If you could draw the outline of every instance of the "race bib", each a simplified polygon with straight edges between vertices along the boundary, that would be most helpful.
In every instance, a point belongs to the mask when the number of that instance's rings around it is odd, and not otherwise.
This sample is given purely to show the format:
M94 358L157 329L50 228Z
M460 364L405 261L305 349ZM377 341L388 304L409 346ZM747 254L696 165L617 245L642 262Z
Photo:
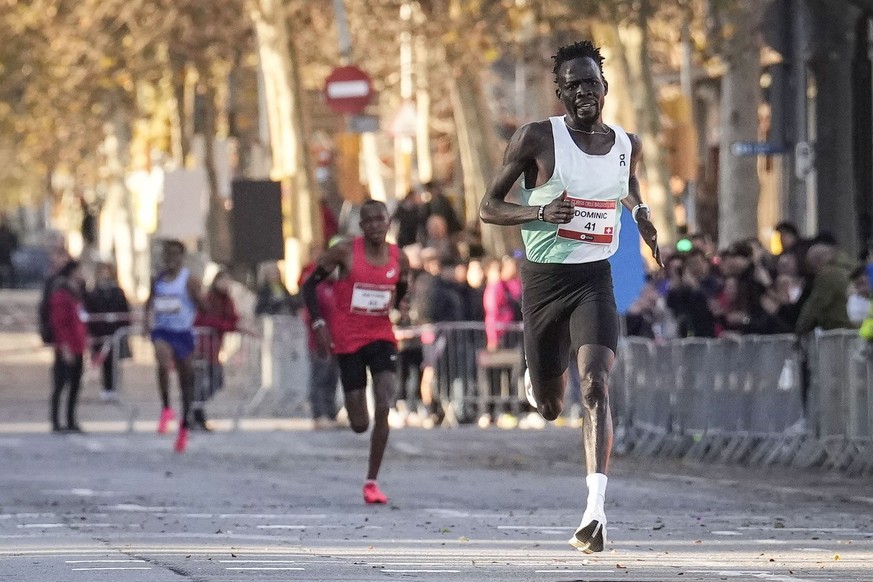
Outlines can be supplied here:
M164 296L160 297L156 297L153 303L156 313L165 314L173 314L181 312L182 306L180 298L175 296Z
M387 315L390 310L391 301L393 297L394 286L359 283L355 283L352 294L350 310L353 313L365 315Z
M567 239L595 244L609 244L613 243L615 225L617 224L617 200L587 200L569 197L565 198L572 202L574 207L574 215L571 221L558 227L557 236Z

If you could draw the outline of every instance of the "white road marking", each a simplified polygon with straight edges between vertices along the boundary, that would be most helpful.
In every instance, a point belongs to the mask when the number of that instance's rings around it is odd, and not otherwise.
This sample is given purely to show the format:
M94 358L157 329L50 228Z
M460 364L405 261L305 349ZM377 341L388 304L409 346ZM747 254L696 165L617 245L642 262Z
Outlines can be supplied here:
M97 491L86 488L72 488L74 489L44 490L42 492L47 495L69 495L85 497L102 496L111 496L124 495L124 492L106 491Z
M556 531L554 530L562 531L566 528L559 526L538 526L510 525L505 525L501 526L497 526L497 529L502 530L539 530Z
M259 529L267 529L274 530L272 529L283 530L304 530L308 527L304 525L280 525L261 525L255 526Z
M392 573L460 573L460 570L443 570L421 569L382 569L381 572Z
M225 570L232 571L305 571L305 569L301 567L229 567Z
M719 571L707 570L687 570L686 573L693 574L716 574L720 576L738 578L742 578L747 580L751 577L767 580L774 582L815 582L811 579L775 574L760 571L730 570Z
M156 506L144 506L137 504L124 503L108 506L101 506L100 509L105 510L127 511L134 512L144 512L167 513L185 510L188 508L178 507Z
M838 533L842 532L851 533L856 533L860 530L856 528L830 527L783 527L761 526L741 526L736 529L743 530L766 531L806 532L819 532Z
M742 536L743 534L739 532L728 530L716 530L709 532L713 535L724 536Z
M0 519L15 519L17 518L22 519L44 518L51 517L55 517L58 515L55 513L13 513L11 514L0 514Z
M298 562L295 560L219 560L220 563L253 563L264 564L285 563L289 564Z
M26 529L33 528L55 528L66 527L68 524L60 523L37 523L35 524L21 524L17 525L18 528L22 528Z
M98 563L145 563L145 561L143 560L130 559L126 560L100 559L96 560L66 560L65 563L70 564Z
M558 569L552 569L550 570L535 570L535 573L557 574L576 573L593 574L591 573L603 574L607 574L616 573L616 570L580 570Z
M233 513L226 513L224 514L219 514L215 517L226 519L232 518L267 519L324 519L330 517L326 514L255 514ZM357 515L341 514L334 514L334 516L354 517ZM211 513L209 517L213 517Z
M90 567L88 568L72 568L73 571L99 571L122 570L151 570L151 567Z
M392 448L397 450L404 454L412 456L416 456L420 455L424 452L422 448L400 441L402 442L398 442L392 443Z

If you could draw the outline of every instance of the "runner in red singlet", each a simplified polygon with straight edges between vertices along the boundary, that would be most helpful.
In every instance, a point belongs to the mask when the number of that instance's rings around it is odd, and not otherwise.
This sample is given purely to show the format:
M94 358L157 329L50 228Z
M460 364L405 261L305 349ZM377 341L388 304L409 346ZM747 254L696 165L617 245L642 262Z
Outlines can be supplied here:
M362 492L366 503L387 503L387 498L380 490L376 481L389 434L388 415L392 397L397 389L397 348L389 313L406 292L408 265L405 256L396 245L386 242L389 219L386 206L382 202L369 200L361 206L360 221L363 236L332 246L318 262L318 266L305 282L302 291L321 353L325 356L332 351L337 355L347 410L351 427L357 433L365 432L369 425L369 414L366 397L367 367L372 375L375 405L373 431L371 437L368 475ZM333 283L336 306L329 325L321 316L317 299L316 286L338 268L340 278Z

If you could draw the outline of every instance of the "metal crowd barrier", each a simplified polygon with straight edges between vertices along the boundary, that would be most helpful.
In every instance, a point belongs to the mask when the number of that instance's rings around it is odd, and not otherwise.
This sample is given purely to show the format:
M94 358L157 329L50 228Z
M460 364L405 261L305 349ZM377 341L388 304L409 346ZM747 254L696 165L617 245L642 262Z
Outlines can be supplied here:
M620 448L642 456L659 456L739 462L755 465L791 465L801 467L819 467L857 474L873 474L873 357L869 343L859 339L855 330L835 330L817 334L800 345L794 336L744 336L737 338L672 340L661 344L638 338L623 338L616 366L625 380L618 382L613 375L613 392L621 392L628 405L615 421L624 428ZM802 373L808 364L809 374Z
M616 447L632 454L721 460L750 463L829 467L856 473L873 472L873 349L852 330L819 333L802 347L793 335L758 336L712 339L695 338L657 342L641 338L622 337L611 380L611 403L616 425ZM446 412L445 422L450 425L474 421L482 414L518 413L526 409L523 384L524 361L521 323L508 325L497 349L487 350L485 327L482 322L458 322L397 329L398 334L413 351L421 344L422 368L430 368L433 393ZM308 416L309 365L305 323L295 316L263 317L260 338L227 333L222 348L226 388L209 404L238 419L251 416ZM142 363L152 358L150 343L136 333L136 328L122 328L113 339L114 343L130 336L135 358ZM413 399L418 390L416 374L402 393ZM209 383L210 367L200 361L198 378ZM198 336L208 342L210 331L198 329ZM577 396L567 393L565 410ZM126 365L117 360L118 376ZM152 371L147 381L154 384Z
M260 339L233 332L227 333L219 346L217 333L210 328L198 327L194 329L195 347L193 363L195 379L194 407L203 406L207 401L211 401L209 407L216 416L233 419L235 425L249 413L248 405L252 400L260 383ZM157 406L157 397L154 350L151 341L144 334L141 325L119 327L104 348L107 357L111 358L116 391L120 394L122 406L127 408L130 430L135 421L151 417L151 409ZM176 407L178 390L176 378L171 375L171 400ZM217 361L212 355L218 352Z
M525 402L523 382L524 361L521 323L502 325L499 347L488 351L484 322L451 322L414 327L396 328L397 335L407 340L414 339L421 344L423 368L431 368L433 373L432 391L446 414L444 423L451 425L474 421L485 413L495 415L507 412L517 416ZM416 392L416 386L406 386L403 393L412 394Z

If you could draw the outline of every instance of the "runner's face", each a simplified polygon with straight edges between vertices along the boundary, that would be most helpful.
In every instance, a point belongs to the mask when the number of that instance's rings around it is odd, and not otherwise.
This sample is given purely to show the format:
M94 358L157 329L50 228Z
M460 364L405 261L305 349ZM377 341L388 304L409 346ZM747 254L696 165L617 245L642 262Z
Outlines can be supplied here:
M558 72L558 86L556 93L567 111L568 120L571 124L585 127L589 127L600 120L604 103L604 98L607 92L607 86L600 73L598 65L589 57L582 57L563 63Z
M182 267L183 259L183 255L176 245L169 245L164 248L163 257L165 267L169 270L174 271L179 269Z
M387 234L389 224L387 212L383 207L376 205L369 205L362 208L360 218L360 226L365 238L370 242L376 244L380 244L384 242Z

